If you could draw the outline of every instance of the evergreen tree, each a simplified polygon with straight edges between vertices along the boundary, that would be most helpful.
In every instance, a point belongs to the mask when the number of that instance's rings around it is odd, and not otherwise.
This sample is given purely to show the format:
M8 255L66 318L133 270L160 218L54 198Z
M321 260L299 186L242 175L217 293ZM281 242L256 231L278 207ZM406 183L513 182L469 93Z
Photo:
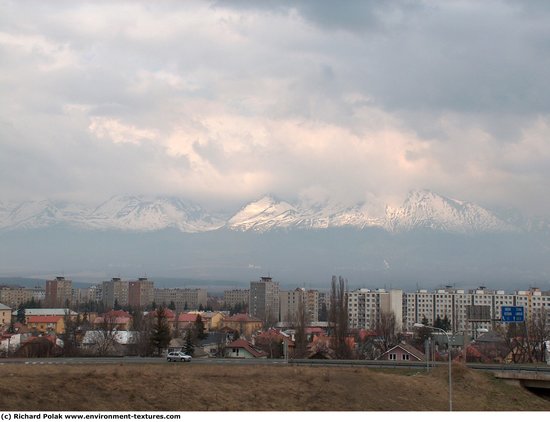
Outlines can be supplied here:
M204 323L200 314L197 314L197 316L194 325L194 337L199 340L207 339L208 335L205 331Z
M425 350L425 342L432 334L432 329L428 327L429 323L427 318L424 316L421 321L421 323L426 326L416 329L416 335L414 339L414 346L420 350L424 352Z
M188 329L186 333L186 337L185 350L188 355L193 356L194 354L193 334L191 329Z
M151 338L150 338L152 347L157 350L158 354L160 355L163 349L167 348L168 345L171 339L171 335L167 317L166 308L160 306L155 312L154 316L155 320L152 329Z
M16 321L22 324L25 324L25 316L26 311L24 307L21 307L17 310Z
M176 306L174 301L171 301L169 305L168 306L169 309L173 311L177 310L176 309Z

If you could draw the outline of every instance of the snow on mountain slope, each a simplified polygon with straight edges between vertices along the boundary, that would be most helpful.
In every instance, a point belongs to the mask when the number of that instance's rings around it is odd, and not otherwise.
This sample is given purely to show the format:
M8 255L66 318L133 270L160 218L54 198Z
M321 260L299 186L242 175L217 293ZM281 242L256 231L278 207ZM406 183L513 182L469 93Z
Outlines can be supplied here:
M64 224L83 229L97 230L153 231L169 228L175 228L183 232L193 233L215 230L222 227L237 231L265 232L276 229L322 229L344 227L363 228L376 227L392 232L399 232L424 229L454 233L506 232L549 227L548 223L541 220L533 223L529 220L515 224L512 220L500 218L490 211L472 203L447 198L428 191L412 191L401 206L396 208L386 207L386 215L373 217L368 209L380 209L380 204L360 204L348 207L332 202L312 203L304 202L292 203L266 196L243 207L231 218L225 219L214 217L198 205L181 199L170 197L114 196L94 209L76 204L47 201L26 202L18 204L0 203L0 230L41 228L59 224Z
M310 204L301 203L293 205L287 202L277 200L270 196L265 196L259 200L251 203L242 208L239 212L228 221L227 225L231 230L246 231L250 230L263 232L278 228L283 229L295 228L302 229L323 229L331 227L338 227L351 226L359 228L381 225L380 221L370 218L360 206L348 208L332 203Z
M0 205L0 229L10 230L17 229L31 229L47 227L57 224L66 224L71 226L85 229L110 230L153 231L171 227L176 228L183 232L196 232L214 230L224 225L225 221L213 217L197 205L174 198L149 198L133 196L115 196L94 209L75 204L46 201L25 202L13 205L6 204Z
M281 228L286 228L291 226L295 222L297 211L293 206L286 202L279 201L270 196L265 196L259 200L248 204L239 211L228 221L227 225L232 229L242 231L254 230L255 231L267 231L276 227Z
M0 227L5 228L11 228L34 229L48 226L73 220L78 221L84 212L81 208L72 204L45 200L43 201L28 201L13 205L9 211L4 211L0 213L4 217L0 223Z
M388 207L386 215L386 230L399 232L422 228L457 233L492 232L501 232L516 231L517 229L499 218L489 211L475 204L446 198L428 191L414 191L409 194L402 207L395 209Z
M99 229L110 229L144 231L153 231L172 227L189 233L213 230L223 226L224 222L212 217L199 206L176 198L161 197L157 198L149 198L133 196L115 196L102 204L91 212L86 223L88 227Z

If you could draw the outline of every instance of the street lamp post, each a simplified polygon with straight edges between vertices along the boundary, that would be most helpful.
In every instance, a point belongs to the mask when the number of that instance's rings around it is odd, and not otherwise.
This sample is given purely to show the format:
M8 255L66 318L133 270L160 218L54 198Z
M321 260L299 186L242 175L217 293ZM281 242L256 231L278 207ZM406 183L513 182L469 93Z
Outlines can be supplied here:
M448 361L449 395L449 411L452 411L452 374L451 347L451 343L450 338L447 332L443 329L431 326L425 325L421 323L415 323L414 326L416 328L428 328L433 330L437 330L442 332L446 335L448 343L448 353L449 357Z

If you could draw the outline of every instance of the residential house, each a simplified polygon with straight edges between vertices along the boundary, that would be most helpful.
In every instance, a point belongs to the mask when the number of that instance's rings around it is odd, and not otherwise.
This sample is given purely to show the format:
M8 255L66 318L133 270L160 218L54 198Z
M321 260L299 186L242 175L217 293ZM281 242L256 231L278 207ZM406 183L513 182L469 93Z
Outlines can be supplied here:
M193 329L197 318L197 313L191 313L183 312L178 315L177 320L177 328L179 332L177 335L178 336L182 333L190 329Z
M267 354L261 350L257 348L249 342L243 339L238 339L225 346L224 351L224 356L227 358L237 358L241 359L260 358L264 359L267 358Z
M139 333L134 331L116 330L110 332L101 330L91 330L86 332L82 340L81 346L83 350L91 354L103 356L118 356L133 355L137 354L137 346L139 338Z
M224 317L226 317L225 313L219 312L201 312L193 311L192 313L196 314L200 314L205 327L205 331L214 331L219 330L222 326Z
M276 329L269 329L261 333L260 333L253 337L254 345L262 350L267 354L269 358L282 358L286 356L293 356L295 347L295 344L289 335L282 332Z
M78 313L71 310L67 308L25 308L25 319L26 319L32 316L59 316L63 317L68 316L73 320L76 320ZM12 317L16 319L18 311L12 312Z
M128 313L124 311L120 310L115 311L113 310L97 317L93 321L93 326L95 330L102 327L106 327L110 330L125 331L132 329L132 316Z
M223 318L222 324L223 328L227 328L238 331L240 335L250 339L254 333L261 329L263 324L261 319L256 318L252 317L246 314L236 314L232 316L227 316Z
M65 316L27 316L26 319L26 324L29 329L33 332L37 332L43 334L49 334L54 333L58 335L65 333Z
M201 339L197 340L197 344L195 348L195 353L199 348L206 354L211 357L218 357L223 354L224 347L230 342L229 340L233 337L229 334L220 332L210 332L205 339Z
M381 355L377 360L407 361L425 361L426 359L425 355L420 351L411 345L404 342L402 342L397 345L391 348Z
M0 341L0 354L6 354L9 352L10 355L14 353L28 338L33 337L28 333L21 334L20 332L16 334L5 334L1 336Z
M59 341L55 335L37 336L28 337L14 353L15 357L28 358L53 357L60 356L62 353L62 348Z
M308 359L335 359L335 352L330 348L331 338L323 333L319 335L314 335L308 347Z
M12 312L10 307L1 303L0 304L0 327L6 326L10 324L11 322L11 312Z

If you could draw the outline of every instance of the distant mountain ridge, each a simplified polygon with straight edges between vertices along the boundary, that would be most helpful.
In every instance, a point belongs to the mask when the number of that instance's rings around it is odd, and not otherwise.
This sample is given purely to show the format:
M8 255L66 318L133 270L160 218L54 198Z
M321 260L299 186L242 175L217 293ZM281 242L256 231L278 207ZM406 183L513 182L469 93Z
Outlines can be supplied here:
M328 201L323 203L290 202L277 199L269 195L245 205L232 216L217 216L195 203L175 197L115 196L94 208L71 203L46 200L20 203L0 203L0 230L37 229L61 224L88 230L112 230L146 232L174 228L185 233L197 233L217 230L223 228L236 231L268 232L274 230L318 230L330 228L349 227L358 229L379 228L389 232L405 232L420 229L464 234L510 232L548 229L548 222L517 219L513 221L501 218L493 212L473 203L448 198L426 190L411 191L401 207L393 208L386 205L384 216L371 215L368 204L359 204L349 207Z

